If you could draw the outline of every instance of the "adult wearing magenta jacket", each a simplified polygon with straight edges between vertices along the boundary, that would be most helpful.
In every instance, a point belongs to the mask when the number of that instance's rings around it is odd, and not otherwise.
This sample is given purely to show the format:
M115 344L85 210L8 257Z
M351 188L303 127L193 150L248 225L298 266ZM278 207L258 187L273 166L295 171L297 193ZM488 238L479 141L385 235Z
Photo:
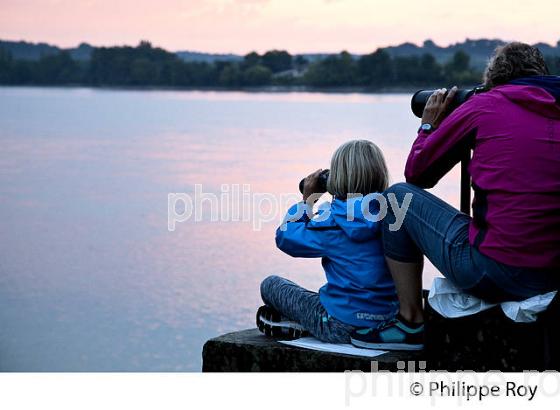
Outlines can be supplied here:
M422 285L423 255L427 257L446 278L466 292L492 302L523 299L558 289L560 282L560 77L549 75L543 56L537 48L521 43L510 43L497 49L484 74L485 92L474 96L448 115L448 106L457 88L435 91L426 105L420 130L409 155L405 171L406 182L393 185L384 194L394 193L401 204L407 192L414 194L401 229L393 232L388 227L395 220L390 215L384 220L383 243L387 263L395 283L400 305L399 315L376 329L359 329L352 336L352 343L362 347L389 349L393 346L405 349L409 340L417 340L423 332ZM474 195L472 219L423 189L434 186L459 160L467 147L474 151L469 167Z

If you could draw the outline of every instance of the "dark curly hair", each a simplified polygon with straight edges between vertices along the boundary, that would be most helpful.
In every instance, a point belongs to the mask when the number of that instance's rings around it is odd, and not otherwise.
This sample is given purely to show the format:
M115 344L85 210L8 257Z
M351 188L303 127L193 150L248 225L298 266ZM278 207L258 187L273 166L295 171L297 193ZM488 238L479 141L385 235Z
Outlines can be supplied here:
M539 49L530 45L519 42L512 42L505 45L497 47L484 72L484 84L486 88L490 88L507 83L512 80L517 78L536 75L548 75L549 72L542 54Z

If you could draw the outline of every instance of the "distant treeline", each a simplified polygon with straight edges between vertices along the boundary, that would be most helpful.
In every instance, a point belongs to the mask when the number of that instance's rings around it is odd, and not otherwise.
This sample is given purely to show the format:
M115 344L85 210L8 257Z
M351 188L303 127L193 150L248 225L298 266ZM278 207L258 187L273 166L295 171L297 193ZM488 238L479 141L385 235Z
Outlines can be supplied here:
M8 51L0 48L0 84L17 85L77 85L100 86L197 87L218 87L229 88L273 86L344 87L386 88L437 85L472 85L480 82L482 73L470 65L470 56L463 51L456 51L450 60L441 64L429 52L419 56L393 56L382 48L372 53L356 57L344 52L311 62L302 56L292 56L288 52L275 50L260 54L254 52L246 55L241 61L185 62L175 54L160 48L152 47L149 42L142 42L136 47L94 47L89 60L76 60L66 51L44 56L36 61L14 59ZM548 58L549 67L553 73L560 74L560 57L553 56Z

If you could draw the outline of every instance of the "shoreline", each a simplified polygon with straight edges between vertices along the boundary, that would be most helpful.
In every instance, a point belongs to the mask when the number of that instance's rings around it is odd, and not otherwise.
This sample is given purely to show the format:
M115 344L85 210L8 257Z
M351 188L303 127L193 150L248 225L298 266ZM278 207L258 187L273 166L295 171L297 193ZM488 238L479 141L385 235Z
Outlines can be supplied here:
M0 84L0 88L48 88L71 89L84 89L121 91L189 91L212 92L235 92L258 93L310 93L335 94L413 94L417 91L423 89L434 89L443 87L440 85L406 86L372 88L364 87L319 87L297 86L274 86L252 87L183 87L161 86L114 86L83 84Z

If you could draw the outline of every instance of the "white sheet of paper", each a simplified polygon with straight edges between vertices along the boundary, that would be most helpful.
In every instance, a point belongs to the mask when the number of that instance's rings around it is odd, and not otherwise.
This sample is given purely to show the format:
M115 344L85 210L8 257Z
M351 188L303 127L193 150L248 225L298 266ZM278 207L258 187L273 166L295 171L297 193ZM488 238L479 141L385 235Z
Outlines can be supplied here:
M336 344L324 343L313 337L305 337L289 341L280 341L280 343L293 346L314 350L334 353L338 353L356 356L375 357L387 353L386 351L369 349L357 348L350 344Z

